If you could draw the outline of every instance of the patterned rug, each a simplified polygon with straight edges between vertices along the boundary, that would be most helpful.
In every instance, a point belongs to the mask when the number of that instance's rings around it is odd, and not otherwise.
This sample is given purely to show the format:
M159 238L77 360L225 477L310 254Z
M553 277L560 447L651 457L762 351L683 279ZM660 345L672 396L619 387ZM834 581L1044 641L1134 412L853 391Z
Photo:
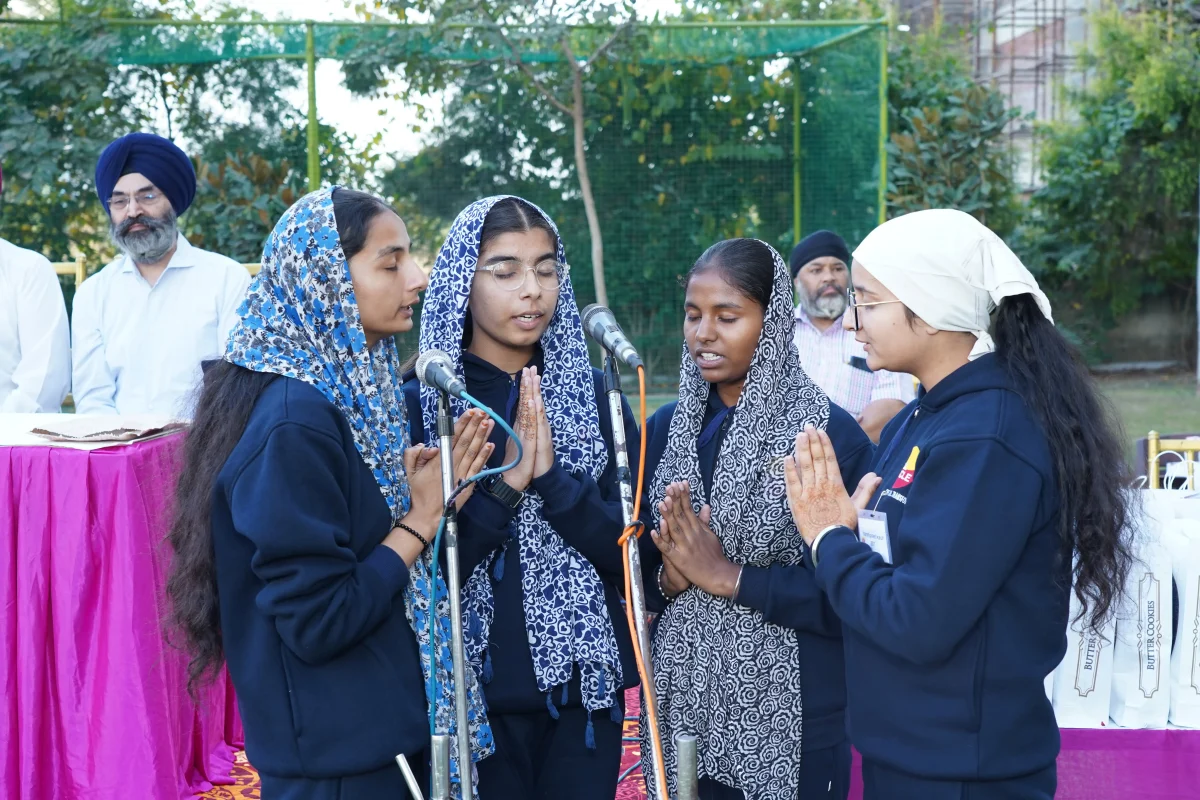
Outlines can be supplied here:
M615 800L640 800L646 796L639 764L639 746L638 719L640 707L640 692L637 688L626 691L626 716L624 722L624 740L620 778ZM196 796L210 800L260 800L260 788L258 774L246 759L244 752L239 752L230 779L230 785L216 786L210 791Z

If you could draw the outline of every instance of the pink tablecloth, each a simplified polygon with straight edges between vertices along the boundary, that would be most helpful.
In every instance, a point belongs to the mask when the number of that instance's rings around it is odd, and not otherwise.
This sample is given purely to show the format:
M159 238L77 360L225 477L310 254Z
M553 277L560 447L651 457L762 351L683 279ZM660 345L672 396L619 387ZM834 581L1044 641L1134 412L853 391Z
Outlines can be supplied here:
M1062 749L1058 758L1058 787L1055 800L1194 800L1200 797L1200 730L1062 729ZM855 753L850 800L860 800L862 793L858 754Z
M1055 800L1200 800L1200 730L1063 729L1062 748L1058 761L1058 789ZM626 691L625 750L622 761L622 779L618 786L615 800L644 800L646 794L638 763L639 739L637 729L640 695L638 688ZM850 800L862 800L862 788L859 756L855 751L851 779Z
M0 448L0 681L6 706L0 714L0 796L8 800L104 800L122 798L182 798L211 788L211 782L226 782L242 734L231 687L224 673L193 702L186 692L186 657L164 641L165 585L169 555L163 541L182 436L171 436L128 446L88 452L41 447Z

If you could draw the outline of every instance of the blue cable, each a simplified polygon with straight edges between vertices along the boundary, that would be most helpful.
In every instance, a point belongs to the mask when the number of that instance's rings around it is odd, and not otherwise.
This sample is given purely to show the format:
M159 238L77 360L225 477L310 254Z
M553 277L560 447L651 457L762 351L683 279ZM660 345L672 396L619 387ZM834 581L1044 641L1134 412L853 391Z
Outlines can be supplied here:
M437 646L435 621L436 617L436 590L440 550L447 515L458 495L471 484L492 475L500 474L513 468L520 462L523 456L523 447L521 441L509 424L493 410L468 394L464 392L462 396L469 404L483 411L502 428L516 444L517 452L513 461L498 467L484 470L469 478L461 481L446 503L433 543L430 584L432 596L429 612L429 636L431 648L431 666L430 670L431 696L429 717L431 735L436 735L436 708L438 696L438 685L436 668Z

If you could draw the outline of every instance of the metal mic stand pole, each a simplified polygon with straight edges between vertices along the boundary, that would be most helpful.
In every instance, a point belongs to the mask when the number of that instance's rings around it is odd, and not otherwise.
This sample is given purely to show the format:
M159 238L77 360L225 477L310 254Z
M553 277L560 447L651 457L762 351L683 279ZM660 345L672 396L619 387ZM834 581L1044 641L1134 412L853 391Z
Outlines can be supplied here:
M610 352L606 351L604 361L604 383L609 406L612 437L614 447L623 520L626 528L633 523L633 483L628 454L621 397L620 380L616 360ZM643 702L657 710L657 701L650 655L651 649L639 548L635 538L627 549L628 568L630 572L630 595L625 601L632 605L637 638L642 656L646 679L642 686ZM648 775L645 781L647 785L657 785L655 775Z
M451 620L451 639L459 766L463 800L473 800L471 744L466 684L466 663L462 620L456 509L452 506L445 510L445 540L447 580ZM438 390L438 418L437 422L444 503L448 502L455 489L455 479L453 467L453 426L448 393Z

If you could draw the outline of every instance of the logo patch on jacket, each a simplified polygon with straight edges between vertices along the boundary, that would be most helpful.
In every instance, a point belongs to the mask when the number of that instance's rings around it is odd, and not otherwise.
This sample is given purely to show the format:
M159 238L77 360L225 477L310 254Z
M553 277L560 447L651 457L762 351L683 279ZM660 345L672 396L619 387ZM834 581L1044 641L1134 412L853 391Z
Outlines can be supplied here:
M898 475L891 489L899 489L904 488L910 485L914 478L915 470L920 451L919 447L914 446L904 467Z

